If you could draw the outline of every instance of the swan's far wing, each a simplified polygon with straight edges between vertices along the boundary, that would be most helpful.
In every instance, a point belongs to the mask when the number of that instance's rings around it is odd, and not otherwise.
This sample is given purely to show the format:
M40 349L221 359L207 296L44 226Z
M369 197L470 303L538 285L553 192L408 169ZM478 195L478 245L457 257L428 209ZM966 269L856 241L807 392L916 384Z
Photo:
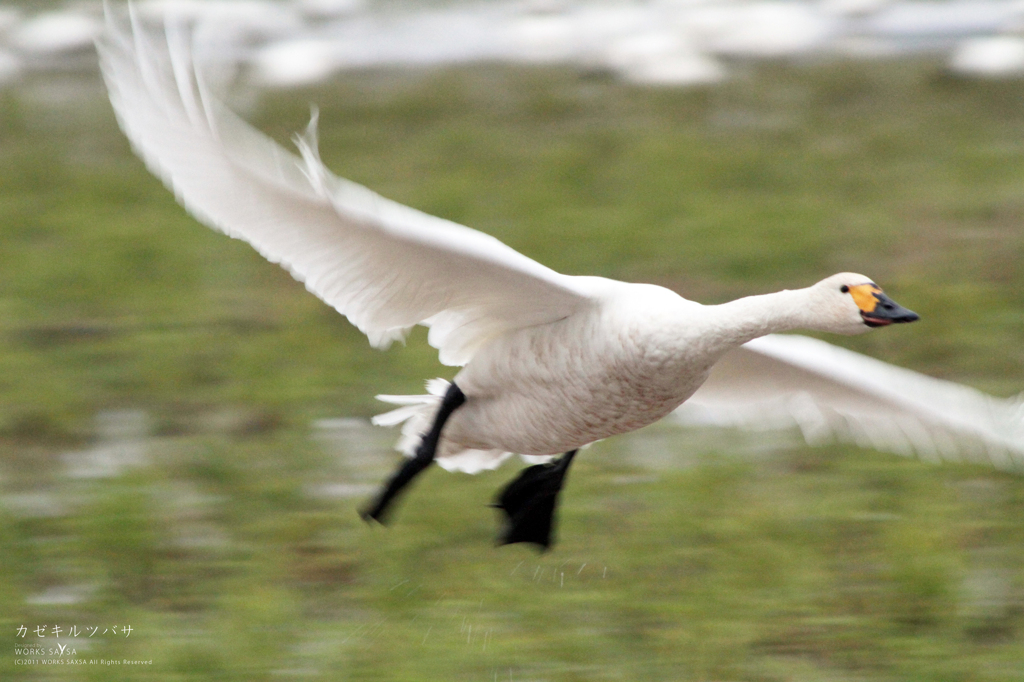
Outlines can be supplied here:
M811 338L795 335L771 335L754 340L725 356L714 368L707 382L675 413L684 423L727 425L764 429L797 426L808 442L817 443L836 438L881 450L931 459L984 461L1004 470L1024 470L1024 401L999 399L969 387L923 375Z
M574 279L547 268L485 234L386 200L366 188L333 176L320 161L316 148L315 118L306 134L296 139L303 158L291 154L238 118L210 94L192 61L189 35L169 24L161 31L149 30L134 18L125 27L108 12L106 30L97 43L103 73L120 125L147 166L173 190L179 202L204 223L254 246L264 257L285 267L312 292L337 309L368 336L374 346L384 347L419 322L431 327L429 338L445 364L464 364L484 341L503 331L553 321L571 314L590 300L574 285Z

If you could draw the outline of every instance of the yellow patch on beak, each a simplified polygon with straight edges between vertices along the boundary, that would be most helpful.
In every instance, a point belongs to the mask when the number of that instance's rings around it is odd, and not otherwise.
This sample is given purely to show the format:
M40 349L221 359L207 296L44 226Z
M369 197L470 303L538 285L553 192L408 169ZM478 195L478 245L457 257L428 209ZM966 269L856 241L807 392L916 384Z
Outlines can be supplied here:
M879 302L876 294L880 295L884 293L876 284L871 283L849 287L849 292L852 297L859 308L863 313L870 313L874 312Z

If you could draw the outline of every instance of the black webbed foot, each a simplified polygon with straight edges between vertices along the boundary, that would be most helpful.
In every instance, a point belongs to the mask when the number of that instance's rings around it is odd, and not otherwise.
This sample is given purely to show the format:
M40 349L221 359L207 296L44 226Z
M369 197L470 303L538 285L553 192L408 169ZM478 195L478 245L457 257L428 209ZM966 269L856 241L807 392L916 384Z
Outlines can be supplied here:
M507 518L499 538L499 545L526 542L536 544L544 552L552 543L552 534L557 497L564 484L566 473L576 453L574 449L555 461L529 467L500 492L493 506L503 511Z

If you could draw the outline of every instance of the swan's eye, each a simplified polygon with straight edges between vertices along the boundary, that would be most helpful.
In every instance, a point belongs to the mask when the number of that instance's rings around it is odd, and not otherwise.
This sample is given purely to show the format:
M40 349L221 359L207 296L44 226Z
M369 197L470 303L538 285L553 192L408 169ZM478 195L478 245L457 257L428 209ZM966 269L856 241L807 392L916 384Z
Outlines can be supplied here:
M840 291L843 293L847 293L849 292L849 288L847 285L843 285L840 287Z

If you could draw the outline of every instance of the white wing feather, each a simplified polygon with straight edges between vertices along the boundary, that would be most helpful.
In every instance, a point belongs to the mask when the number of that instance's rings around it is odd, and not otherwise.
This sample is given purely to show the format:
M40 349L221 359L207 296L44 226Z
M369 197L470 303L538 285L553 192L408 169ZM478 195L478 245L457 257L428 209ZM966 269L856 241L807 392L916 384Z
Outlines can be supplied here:
M169 23L162 32L147 30L133 14L129 25L123 26L107 11L107 28L97 43L102 71L121 127L149 168L173 190L179 202L205 224L251 244L266 258L285 267L312 292L339 311L368 336L374 346L385 347L420 322L431 327L429 342L439 349L442 363L464 365L487 339L503 331L557 320L586 305L589 299L573 278L553 271L487 235L385 199L363 187L332 175L318 158L314 116L306 133L296 139L303 158L294 156L238 118L209 93L191 58L190 36Z
M756 429L798 427L807 441L813 444L837 438L885 451L931 459L965 460L989 463L1003 470L1024 470L1024 399L999 399L966 386L925 376L815 339L794 335L770 335L750 342L723 358L714 368L709 379L675 414L685 423L741 426Z

